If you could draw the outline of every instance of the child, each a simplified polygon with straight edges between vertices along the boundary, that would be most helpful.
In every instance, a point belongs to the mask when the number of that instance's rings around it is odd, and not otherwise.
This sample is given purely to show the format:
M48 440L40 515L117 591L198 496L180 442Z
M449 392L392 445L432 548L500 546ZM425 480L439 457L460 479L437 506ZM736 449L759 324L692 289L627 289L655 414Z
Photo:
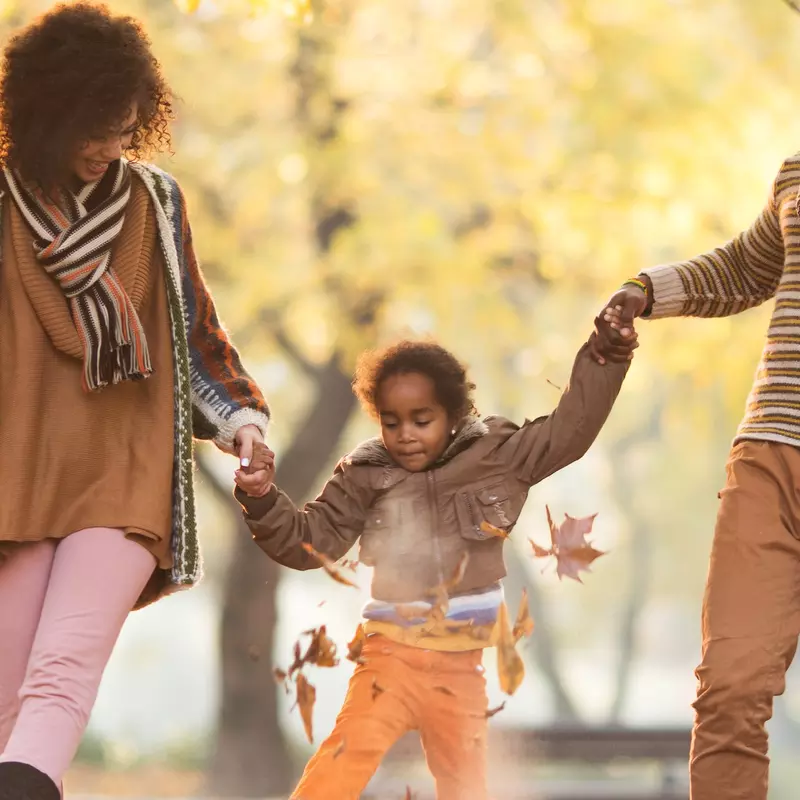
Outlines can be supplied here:
M583 456L606 420L626 374L637 337L624 340L598 320L596 330L577 355L569 385L553 414L519 426L501 417L478 418L465 368L448 351L433 343L407 341L361 356L353 387L365 410L380 422L382 436L363 443L342 460L316 500L299 509L275 486L258 499L235 489L254 539L271 558L292 569L307 570L321 565L302 545L338 560L360 539L360 562L373 567L372 598L363 611L365 644L334 730L309 763L292 797L296 800L356 800L388 750L407 731L418 729L440 800L484 800L487 796L485 771L487 698L481 662L483 649L492 644L497 612L503 600L503 538L486 533L481 523L510 531L520 514L531 486ZM431 617L432 591L449 583L445 619ZM273 455L265 446L256 449L251 469L271 468ZM592 360L590 346L608 362L604 367Z

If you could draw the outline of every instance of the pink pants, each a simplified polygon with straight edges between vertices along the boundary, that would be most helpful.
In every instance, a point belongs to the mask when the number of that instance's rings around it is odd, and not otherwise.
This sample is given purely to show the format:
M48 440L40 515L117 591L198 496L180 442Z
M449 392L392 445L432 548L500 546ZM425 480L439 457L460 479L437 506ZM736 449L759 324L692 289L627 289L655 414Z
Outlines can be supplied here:
M101 677L125 620L155 568L155 558L139 544L126 538L120 529L90 528L75 533L61 541L50 540L22 545L0 566L0 753L0 761L24 762L46 773L58 786L74 757L94 704Z

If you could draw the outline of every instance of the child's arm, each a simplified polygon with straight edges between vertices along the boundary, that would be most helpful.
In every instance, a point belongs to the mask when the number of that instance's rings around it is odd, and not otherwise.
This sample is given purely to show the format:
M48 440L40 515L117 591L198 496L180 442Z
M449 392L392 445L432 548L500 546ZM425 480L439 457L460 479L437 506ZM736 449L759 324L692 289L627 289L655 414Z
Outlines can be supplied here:
M317 498L299 509L286 494L273 485L263 497L250 497L237 487L234 495L243 507L245 520L256 542L273 560L292 569L303 570L318 568L322 564L303 548L303 544L311 545L315 550L335 560L344 556L361 535L367 514L376 493L368 486L360 485L348 475L349 468L339 465Z
M634 336L629 342L629 356L621 358L617 349L614 358L605 348L602 335L598 340L598 333L594 332L588 341L578 352L569 382L556 408L550 415L529 421L515 431L502 446L516 473L526 483L533 485L580 458L587 452L602 428L617 397L630 364L630 356L638 344ZM606 353L608 363L600 365L591 356L592 351ZM614 340L615 349L620 347L621 337Z

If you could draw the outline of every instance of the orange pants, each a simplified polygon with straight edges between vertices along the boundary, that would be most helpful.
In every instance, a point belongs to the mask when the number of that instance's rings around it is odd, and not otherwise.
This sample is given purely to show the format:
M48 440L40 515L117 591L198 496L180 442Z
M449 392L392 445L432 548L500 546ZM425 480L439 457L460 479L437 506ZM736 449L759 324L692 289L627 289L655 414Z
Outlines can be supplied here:
M357 800L391 746L408 731L419 730L428 766L435 780L438 800L486 800L486 722L487 699L481 650L455 653L430 651L400 644L380 635L370 635L362 651L363 664L357 667L351 679L346 699L332 732L309 762L292 798L296 800Z
M800 632L800 466L800 448L775 443L744 441L735 446L729 459L727 484L721 495L703 610L703 656L697 671L698 690L690 769L692 800L766 800L768 780L768 741L765 724L772 714L773 697L784 692L786 672L794 657Z

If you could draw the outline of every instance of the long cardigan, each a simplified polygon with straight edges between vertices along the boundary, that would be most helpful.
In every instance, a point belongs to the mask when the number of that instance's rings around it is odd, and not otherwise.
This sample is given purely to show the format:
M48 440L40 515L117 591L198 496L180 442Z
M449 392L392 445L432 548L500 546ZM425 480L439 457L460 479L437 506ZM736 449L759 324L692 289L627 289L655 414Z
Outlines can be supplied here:
M236 430L245 425L254 424L265 434L269 418L269 409L260 390L243 367L240 358L220 322L195 256L184 197L176 180L166 172L150 164L131 163L130 167L146 186L151 196L156 216L159 245L163 254L173 349L174 393L174 448L171 546L174 563L159 594L195 585L202 578L202 560L198 541L193 478L193 438L212 440L223 451L233 453ZM4 192L0 191L0 222L3 218Z

